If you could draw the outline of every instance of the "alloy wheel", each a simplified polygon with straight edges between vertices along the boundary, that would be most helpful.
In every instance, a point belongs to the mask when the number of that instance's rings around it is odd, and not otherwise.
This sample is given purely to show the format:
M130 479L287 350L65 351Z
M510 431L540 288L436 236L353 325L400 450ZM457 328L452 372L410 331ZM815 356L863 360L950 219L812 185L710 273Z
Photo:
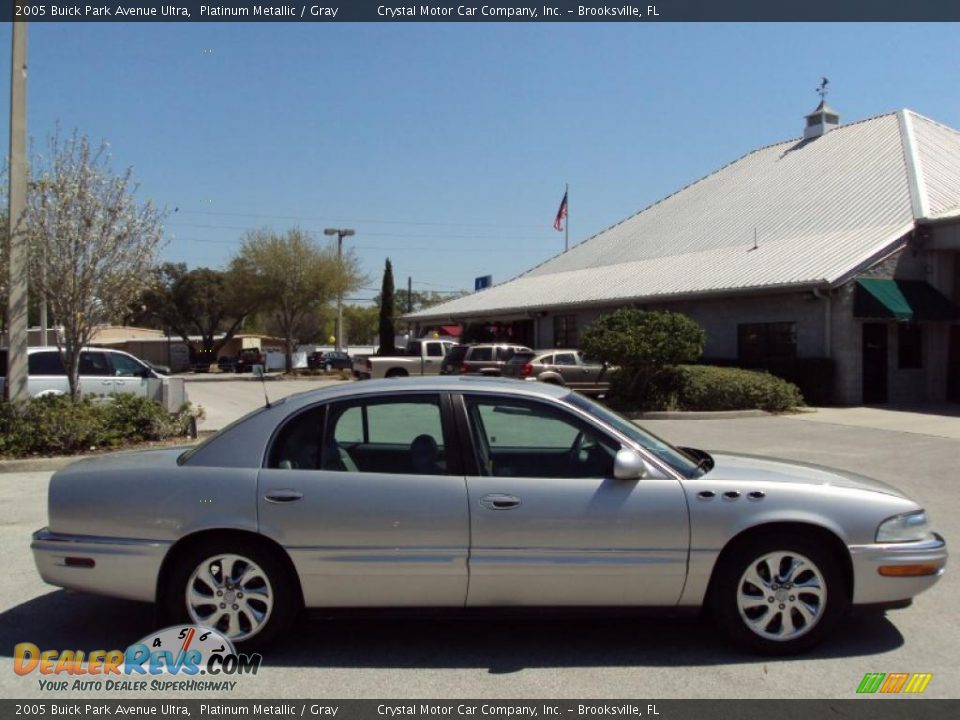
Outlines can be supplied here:
M272 613L274 602L274 592L268 576L258 564L246 557L235 554L218 554L204 560L194 569L186 585L185 595L187 611L191 620L195 623L211 627L223 633L232 641L239 642L254 636L267 624Z
M737 607L744 623L753 633L767 640L780 641L793 640L809 633L823 616L827 601L827 588L823 574L814 562L797 552L778 551L765 554L751 563L743 573L737 587Z

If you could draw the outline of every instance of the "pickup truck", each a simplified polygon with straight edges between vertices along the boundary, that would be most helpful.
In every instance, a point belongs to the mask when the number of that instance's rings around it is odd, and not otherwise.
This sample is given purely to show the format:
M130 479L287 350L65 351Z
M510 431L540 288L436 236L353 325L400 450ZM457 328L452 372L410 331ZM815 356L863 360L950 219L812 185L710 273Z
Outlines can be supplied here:
M425 375L439 375L444 357L456 343L452 341L425 339L409 341L404 356L368 356L355 364L354 373L359 379L371 379Z

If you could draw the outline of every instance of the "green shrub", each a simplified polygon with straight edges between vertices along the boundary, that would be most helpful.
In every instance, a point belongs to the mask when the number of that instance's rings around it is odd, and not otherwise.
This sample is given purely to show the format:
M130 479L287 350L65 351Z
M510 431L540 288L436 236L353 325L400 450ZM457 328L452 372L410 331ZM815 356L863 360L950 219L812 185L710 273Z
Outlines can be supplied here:
M682 314L663 310L651 311L624 308L601 317L586 328L581 336L581 348L585 354L619 368L612 378L611 394L626 398L645 397L655 391L653 387L666 368L683 363L694 362L702 353L705 341L705 332L694 320Z
M26 403L21 412L16 412L10 403L0 402L0 456L15 457L31 455L67 455L98 448L186 436L196 420L203 418L203 409L194 409L186 402L177 413L170 414L158 403L146 398L123 393L107 400L85 396L75 401L66 396L50 396L33 398Z
M786 411L804 405L804 400L797 386L766 372L745 370L736 368L694 365L684 365L673 368L655 381L656 392L652 399L659 409L672 409L692 411L706 411L758 409L774 412Z

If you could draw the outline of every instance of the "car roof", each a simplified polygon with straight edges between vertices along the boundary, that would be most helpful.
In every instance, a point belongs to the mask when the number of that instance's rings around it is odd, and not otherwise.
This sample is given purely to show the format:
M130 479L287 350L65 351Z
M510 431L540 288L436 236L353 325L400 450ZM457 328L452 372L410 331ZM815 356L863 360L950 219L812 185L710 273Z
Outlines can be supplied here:
M568 388L544 383L532 383L521 380L509 378L456 375L447 376L412 377L357 381L342 385L328 386L288 396L285 401L292 406L308 405L320 401L354 396L403 392L492 392L531 397L563 398L571 392Z

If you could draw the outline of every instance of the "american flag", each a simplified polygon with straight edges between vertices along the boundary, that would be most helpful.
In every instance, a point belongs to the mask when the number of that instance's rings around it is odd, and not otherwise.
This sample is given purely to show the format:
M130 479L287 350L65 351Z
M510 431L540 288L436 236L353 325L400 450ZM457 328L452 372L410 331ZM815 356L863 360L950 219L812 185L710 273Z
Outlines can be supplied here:
M562 231L564 221L567 217L567 204L568 202L567 195L566 191L561 202L554 221L553 226L557 231Z

